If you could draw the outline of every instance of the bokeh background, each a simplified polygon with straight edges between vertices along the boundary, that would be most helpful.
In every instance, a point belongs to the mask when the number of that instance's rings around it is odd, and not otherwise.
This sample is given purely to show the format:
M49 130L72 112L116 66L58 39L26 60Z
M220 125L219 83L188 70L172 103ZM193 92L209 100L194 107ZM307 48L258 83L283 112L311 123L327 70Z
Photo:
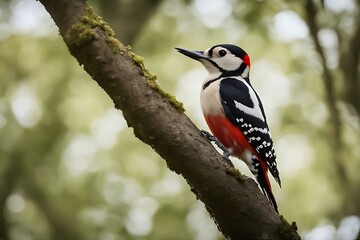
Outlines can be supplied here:
M360 98L360 72L359 63L360 33L359 0L277 0L273 1L233 0L88 0L89 4L111 24L120 40L131 45L135 52L144 57L147 68L157 74L160 85L184 103L187 115L202 129L207 129L200 110L199 97L200 87L206 72L200 64L177 53L174 46L202 51L218 43L231 43L239 45L248 52L252 59L251 80L263 101L276 147L283 188L279 188L272 182L281 214L290 221L296 221L303 239L355 239L360 229ZM49 15L37 0L0 0L0 239L28 240L45 239L97 239L104 240L127 239L195 239L200 240L223 239L201 202L197 201L183 178L167 169L166 164L151 148L135 138L132 129L127 127L120 111L115 110L112 102L99 86L89 77L69 53ZM234 159L234 163L244 174L251 175L243 163Z

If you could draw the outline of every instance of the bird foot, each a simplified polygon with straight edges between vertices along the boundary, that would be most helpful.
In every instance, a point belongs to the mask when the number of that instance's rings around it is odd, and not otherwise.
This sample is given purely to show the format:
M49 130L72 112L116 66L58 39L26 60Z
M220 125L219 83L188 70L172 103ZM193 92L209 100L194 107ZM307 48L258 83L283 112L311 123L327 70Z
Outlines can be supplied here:
M214 142L223 152L222 156L223 156L224 159L232 165L233 165L230 159L229 160L230 153L229 149L224 146L217 138L208 132L204 130L200 130L200 131L204 137L205 136L210 142Z

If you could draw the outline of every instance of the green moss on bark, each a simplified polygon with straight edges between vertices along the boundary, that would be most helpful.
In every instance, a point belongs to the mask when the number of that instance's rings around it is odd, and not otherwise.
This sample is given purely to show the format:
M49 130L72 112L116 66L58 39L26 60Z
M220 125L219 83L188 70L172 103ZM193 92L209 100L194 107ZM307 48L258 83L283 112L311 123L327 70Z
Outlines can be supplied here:
M282 224L279 228L279 231L281 239L288 240L295 240L299 239L295 233L296 233L298 228L297 227L296 222L292 222L290 225L289 222L281 215L280 214L280 218L282 222Z
M129 58L130 56L136 64L140 67L141 73L147 80L148 85L167 100L172 106L176 109L181 112L185 112L184 108L183 103L178 101L175 96L167 92L161 88L157 81L157 75L153 74L145 67L144 60L141 56L139 56L132 52L130 47L128 47Z
M70 46L74 46L79 47L93 40L97 37L96 30L100 30L104 32L106 36L106 42L115 54L119 54L126 55L132 59L136 65L138 65L140 69L140 72L147 80L148 85L167 100L171 105L175 107L178 111L183 112L185 111L183 104L176 99L175 96L163 90L159 85L157 81L156 75L151 73L144 65L144 59L132 52L130 46L126 47L118 41L115 37L115 33L108 24L104 21L102 17L97 16L94 12L92 8L88 7L77 23L74 24L66 35L66 39Z
M237 168L233 167L229 167L226 169L226 173L234 177L238 180L242 182L243 181L245 180L245 176L241 174L241 173Z
M111 48L114 53L120 53L121 49L125 48L115 37L115 33L108 24L104 21L102 17L96 15L92 8L88 7L77 23L74 24L66 36L66 40L68 41L70 45L80 46L96 38L96 34L95 30L97 29L101 30L105 33L106 37L106 42Z

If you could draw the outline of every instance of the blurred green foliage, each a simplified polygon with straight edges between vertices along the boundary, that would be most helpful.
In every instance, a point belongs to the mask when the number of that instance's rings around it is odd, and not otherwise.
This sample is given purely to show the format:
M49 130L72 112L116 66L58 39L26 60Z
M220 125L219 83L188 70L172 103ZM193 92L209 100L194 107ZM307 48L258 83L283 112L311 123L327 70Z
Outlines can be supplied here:
M22 28L29 18L15 19L26 5L23 0L14 0L1 3L0 45L0 208L0 239L219 239L223 239L200 202L196 200L185 181L167 168L165 162L148 146L136 139L119 112L115 110L111 101L97 84L85 72L72 57L53 26L38 27L39 21L27 28ZM331 68L336 78L337 101L342 119L344 148L341 153L349 181L347 186L340 186L331 159L335 150L330 146L331 130L322 79L322 68L309 36L303 17L303 5L297 1L271 1L199 0L187 1L171 0L162 2L138 31L131 43L135 52L144 57L147 68L156 73L161 86L183 101L188 115L202 129L206 129L199 105L199 90L205 72L199 64L185 59L174 51L175 47L203 50L215 44L229 42L242 46L250 54L252 61L251 80L263 100L278 155L279 170L282 176L283 189L274 188L281 212L289 221L296 220L301 233L308 231L325 219L336 224L346 215L360 215L359 177L357 170L360 166L360 138L359 117L341 97L343 83L336 57L341 51L333 37L326 35L322 42L330 60L335 56ZM357 11L345 8L342 12L332 12L331 1L324 1L329 5L323 11L319 21L324 22L333 15L340 19L356 17ZM91 2L106 20L109 13L98 1ZM240 161L233 160L242 171L252 176ZM34 1L36 13L46 12ZM139 13L147 11L138 4L133 6ZM126 25L124 18L118 25ZM46 21L51 22L50 17L46 16Z

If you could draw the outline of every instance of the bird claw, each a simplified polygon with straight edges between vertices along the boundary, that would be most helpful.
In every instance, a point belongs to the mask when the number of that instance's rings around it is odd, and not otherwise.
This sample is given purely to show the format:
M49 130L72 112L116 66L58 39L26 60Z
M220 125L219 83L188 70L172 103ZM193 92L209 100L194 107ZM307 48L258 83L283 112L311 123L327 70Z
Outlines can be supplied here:
M206 137L210 142L214 142L223 152L223 154L222 155L225 160L232 165L232 163L230 159L229 160L230 153L229 149L224 146L217 138L208 132L204 130L200 130L200 131L204 137Z

